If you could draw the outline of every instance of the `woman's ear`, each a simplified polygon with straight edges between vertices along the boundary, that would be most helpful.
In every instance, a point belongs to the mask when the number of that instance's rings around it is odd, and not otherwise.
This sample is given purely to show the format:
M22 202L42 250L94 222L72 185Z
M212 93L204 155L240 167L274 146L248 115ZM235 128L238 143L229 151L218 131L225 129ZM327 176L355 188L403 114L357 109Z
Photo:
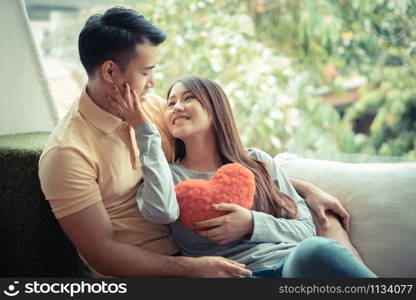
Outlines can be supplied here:
M100 75L103 80L108 83L114 84L116 80L115 79L119 70L117 64L110 60L106 60L100 67Z

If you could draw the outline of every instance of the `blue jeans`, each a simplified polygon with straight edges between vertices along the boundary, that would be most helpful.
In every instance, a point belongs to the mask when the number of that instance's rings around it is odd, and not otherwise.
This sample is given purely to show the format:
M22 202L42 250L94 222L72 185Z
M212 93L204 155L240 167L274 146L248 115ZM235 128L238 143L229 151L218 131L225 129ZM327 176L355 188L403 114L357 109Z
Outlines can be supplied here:
M275 268L256 271L252 272L252 278L265 278L269 277L276 278L372 278L377 277L374 273L363 264L346 248L334 240L320 237L313 237L304 240L292 250L290 254L280 262Z

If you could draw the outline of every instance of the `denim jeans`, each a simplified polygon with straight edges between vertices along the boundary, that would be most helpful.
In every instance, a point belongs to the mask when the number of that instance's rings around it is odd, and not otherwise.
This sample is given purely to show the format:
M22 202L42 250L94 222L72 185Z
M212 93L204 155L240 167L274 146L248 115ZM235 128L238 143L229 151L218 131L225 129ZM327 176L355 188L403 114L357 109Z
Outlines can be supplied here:
M275 268L256 271L252 272L252 278L264 278L268 277L281 278L373 278L377 276L356 258L349 250L334 240L320 237L312 237L305 240L295 247L289 255L277 264Z

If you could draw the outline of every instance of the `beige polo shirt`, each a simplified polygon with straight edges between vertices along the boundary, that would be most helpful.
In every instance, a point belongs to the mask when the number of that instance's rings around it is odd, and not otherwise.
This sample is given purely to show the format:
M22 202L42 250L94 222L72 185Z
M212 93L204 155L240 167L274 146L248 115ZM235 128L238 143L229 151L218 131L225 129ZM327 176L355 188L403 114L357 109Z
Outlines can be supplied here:
M84 91L80 97L73 105L51 134L39 161L39 176L43 192L50 204L54 214L58 219L70 215L101 201L104 205L112 222L115 240L145 248L163 254L170 255L179 251L172 238L169 228L164 225L150 223L143 218L136 204L136 194L142 174L135 136L132 128L125 122L98 107ZM162 138L162 145L168 160L172 161L172 140L163 121L162 114L165 106L157 95L149 95L144 103L145 112L158 128Z

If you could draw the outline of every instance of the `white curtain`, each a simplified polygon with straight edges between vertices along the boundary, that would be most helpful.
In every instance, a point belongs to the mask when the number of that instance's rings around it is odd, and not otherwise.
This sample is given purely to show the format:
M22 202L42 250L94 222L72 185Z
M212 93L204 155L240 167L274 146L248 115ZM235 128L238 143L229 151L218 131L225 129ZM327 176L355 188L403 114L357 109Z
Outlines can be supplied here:
M0 135L22 133L40 131L51 131L58 121L58 115L56 107L52 98L48 82L46 78L30 27L29 21L25 7L24 0L0 0Z

